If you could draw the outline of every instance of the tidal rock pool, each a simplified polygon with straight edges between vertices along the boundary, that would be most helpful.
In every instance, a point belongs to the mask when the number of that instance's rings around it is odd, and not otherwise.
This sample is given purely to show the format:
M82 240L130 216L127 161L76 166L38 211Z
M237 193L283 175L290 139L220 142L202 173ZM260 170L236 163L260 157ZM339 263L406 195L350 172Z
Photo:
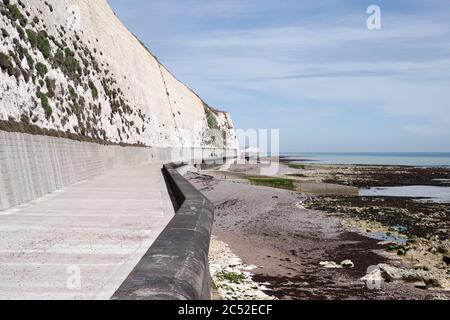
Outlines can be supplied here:
M430 201L438 203L450 203L450 187L426 186L403 186L399 187L376 187L368 189L361 189L359 193L360 196L374 196L381 197L379 196L390 197L399 197L416 198L422 201Z

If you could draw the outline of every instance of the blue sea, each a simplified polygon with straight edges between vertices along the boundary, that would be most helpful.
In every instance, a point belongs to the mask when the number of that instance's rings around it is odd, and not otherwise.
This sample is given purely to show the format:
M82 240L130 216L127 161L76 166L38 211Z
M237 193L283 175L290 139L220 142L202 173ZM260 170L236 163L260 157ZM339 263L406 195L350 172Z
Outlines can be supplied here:
M343 164L380 165L394 165L417 166L424 166L428 167L435 166L441 166L450 167L450 152L432 153L394 153L383 152L379 153L282 153L281 155L298 161L300 163L334 164Z
M292 159L294 163L307 164L344 164L349 165L353 164L368 165L394 165L424 167L450 167L450 153L284 153L282 156ZM396 187L378 187L367 189L360 189L360 196L383 196L423 198L423 200L444 203L450 203L450 187L430 186L400 186ZM448 181L448 179L440 179L443 181Z

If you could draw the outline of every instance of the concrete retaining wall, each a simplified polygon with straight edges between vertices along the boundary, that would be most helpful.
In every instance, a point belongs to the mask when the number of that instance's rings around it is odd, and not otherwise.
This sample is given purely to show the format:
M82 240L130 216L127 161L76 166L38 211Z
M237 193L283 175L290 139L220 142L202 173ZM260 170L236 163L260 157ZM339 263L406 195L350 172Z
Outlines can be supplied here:
M208 256L210 240L214 216L213 204L190 184L177 170L177 164L164 165L163 171L179 206L175 216L160 235L114 295L112 299L117 300L207 300L211 299L211 287Z
M225 150L194 148L179 149L107 146L93 143L81 142L67 139L18 133L12 133L0 131L0 211L8 209L12 207L35 199L59 189L116 167L135 165L147 161L166 162L190 159L193 153L199 159L205 159L235 154L236 150Z

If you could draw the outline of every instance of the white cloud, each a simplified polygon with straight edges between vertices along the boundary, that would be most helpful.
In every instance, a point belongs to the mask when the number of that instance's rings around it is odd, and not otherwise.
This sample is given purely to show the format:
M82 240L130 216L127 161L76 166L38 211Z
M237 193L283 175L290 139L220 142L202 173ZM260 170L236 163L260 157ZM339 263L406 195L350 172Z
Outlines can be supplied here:
M369 31L363 27L355 27L355 18L346 20L346 25L293 26L208 32L178 41L184 49L179 51L188 53L173 60L176 66L196 79L196 83L209 93L212 87L237 85L252 92L270 92L283 97L327 103L358 105L362 108L375 108L389 115L408 118L421 117L439 124L449 123L450 115L450 64L448 42L450 31L447 24L416 17L392 17L383 31ZM198 66L194 71L192 65Z
M424 125L406 125L402 128L406 131L415 135L427 136L434 135L436 132L436 128L430 126Z

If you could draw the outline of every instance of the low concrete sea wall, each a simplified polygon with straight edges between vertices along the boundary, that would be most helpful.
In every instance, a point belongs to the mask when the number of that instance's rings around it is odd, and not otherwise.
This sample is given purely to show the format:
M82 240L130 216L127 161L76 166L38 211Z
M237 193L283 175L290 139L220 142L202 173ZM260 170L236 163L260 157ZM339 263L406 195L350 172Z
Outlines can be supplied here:
M214 205L196 189L177 171L178 165L173 163L164 166L163 171L179 207L174 217L114 295L112 299L121 300L207 300L211 299L211 282L208 255L214 216Z
M0 131L0 211L6 210L14 206L22 204L72 184L117 167L136 165L147 161L160 162L167 162L194 159L200 159L220 158L233 155L237 152L232 150L201 148L175 148L125 147L82 142L61 138Z

